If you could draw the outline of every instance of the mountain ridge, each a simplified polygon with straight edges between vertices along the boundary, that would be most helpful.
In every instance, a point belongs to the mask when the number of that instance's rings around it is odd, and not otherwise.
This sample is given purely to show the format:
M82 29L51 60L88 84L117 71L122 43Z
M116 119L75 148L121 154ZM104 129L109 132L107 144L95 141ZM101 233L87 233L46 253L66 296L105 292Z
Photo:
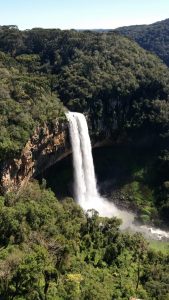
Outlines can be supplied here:
M142 47L147 50L152 52L158 56L169 66L169 18L166 19L161 21L160 21L147 25L135 25L120 27L115 29L114 31L126 36L134 40Z

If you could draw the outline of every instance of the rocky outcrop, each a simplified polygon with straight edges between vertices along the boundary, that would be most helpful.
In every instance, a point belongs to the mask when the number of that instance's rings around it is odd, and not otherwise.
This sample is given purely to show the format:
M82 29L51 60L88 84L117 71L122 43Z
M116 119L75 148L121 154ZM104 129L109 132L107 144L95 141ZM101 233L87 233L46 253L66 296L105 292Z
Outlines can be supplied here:
M60 121L56 121L55 124L44 124L44 126L36 128L32 136L28 141L22 151L20 157L6 161L5 161L1 167L1 193L12 191L18 191L21 187L25 185L31 177L34 177L41 173L49 167L54 164L59 160L66 156L71 152L70 147L68 133L68 127L67 122Z

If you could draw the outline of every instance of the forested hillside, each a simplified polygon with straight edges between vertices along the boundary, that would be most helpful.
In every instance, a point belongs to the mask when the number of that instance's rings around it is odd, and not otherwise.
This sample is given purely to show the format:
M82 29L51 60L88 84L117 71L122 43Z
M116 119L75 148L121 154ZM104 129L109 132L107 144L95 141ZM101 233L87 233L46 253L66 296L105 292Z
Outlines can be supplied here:
M25 67L15 59L8 54L0 51L0 116L1 114L0 125L1 129L0 134L0 161L4 160L7 158L13 157L20 152L23 147L38 124L43 124L45 121L50 122L59 116L63 116L63 107L56 94L51 92L50 84L50 80L47 76L39 75L35 73L28 73ZM34 65L34 60L36 60L36 55L30 55L30 57L25 57L28 61L32 59Z
M142 223L154 223L159 226L167 226L169 207L169 69L157 57L141 48L134 42L114 32L105 33L66 31L36 28L31 30L21 31L15 26L0 26L0 150L1 172L4 161L18 157L23 147L37 126L56 121L60 118L66 122L64 114L67 109L83 112L87 115L92 140L97 141L108 139L114 143L108 154L130 167L130 176L125 184L121 183L121 187L130 201L135 203L142 216ZM51 190L46 189L46 183L43 179L41 186L36 181L29 182L25 188L17 193L9 193L0 197L0 300L33 300L76 300L80 299L89 300L129 299L135 297L148 300L152 299L167 300L169 296L168 254L154 251L140 235L130 235L119 230L120 221L115 219L100 218L96 212L92 211L85 215L79 206L71 199L65 199L59 202ZM126 148L137 154L128 159ZM56 173L62 182L62 173ZM116 146L121 148L116 152Z
M52 121L59 117L64 118L64 107L73 110L82 112L88 115L91 136L97 140L103 139L108 137L113 141L118 138L127 142L132 146L142 149L142 156L146 156L148 147L150 154L142 169L136 170L143 175L137 176L133 161L133 168L131 181L139 185L139 198L150 197L141 194L145 183L152 195L149 209L152 210L151 205L157 208L165 222L168 222L168 181L169 155L168 151L169 123L169 104L168 100L169 88L169 70L158 58L139 47L136 43L115 33L105 33L66 31L36 28L31 30L21 31L15 26L1 26L0 31L1 88L0 93L1 121L0 156L2 160L18 155L27 140L37 125ZM134 186L126 187L133 193ZM141 200L141 209L147 204ZM147 212L153 219L152 213Z
M118 32L133 39L134 40L143 48L152 52L158 56L169 66L169 19L166 19L166 20L158 22L148 25L143 25L127 26L115 29L117 33Z
M0 50L7 54L1 53L1 81L2 85L1 97L1 101L12 98L12 101L26 111L30 107L31 113L35 115L30 117L41 121L45 118L46 112L40 112L40 109L45 109L47 105L52 105L51 97L60 99L67 108L85 112L92 116L92 130L96 133L112 133L115 128L141 127L145 123L149 124L155 122L157 127L164 117L164 109L167 114L169 83L169 71L156 57L146 52L131 41L114 33L103 34L90 32L84 32L53 30L34 29L26 31L20 31L14 26L8 27L4 26L0 28ZM40 108L42 99L48 103ZM10 122L15 126L16 122L9 117ZM32 126L32 120L28 120L27 126ZM36 99L37 103L36 108L32 109ZM161 111L161 115L156 116L156 111ZM38 111L39 116L36 116L37 107Z

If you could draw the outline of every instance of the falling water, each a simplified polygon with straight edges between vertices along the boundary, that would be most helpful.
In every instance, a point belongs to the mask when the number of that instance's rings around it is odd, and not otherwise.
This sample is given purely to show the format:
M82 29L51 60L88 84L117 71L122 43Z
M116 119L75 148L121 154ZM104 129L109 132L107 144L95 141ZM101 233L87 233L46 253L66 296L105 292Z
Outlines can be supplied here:
M79 204L84 201L85 197L86 189L84 177L83 165L82 156L81 147L80 143L79 130L76 117L77 117L77 113L69 113L67 115L69 122L69 126L70 134L73 156L74 176L74 191L75 197Z
M109 217L116 216L123 218L123 224L129 225L127 220L134 220L134 215L130 213L118 210L113 203L100 196L99 191L98 193L93 161L91 144L88 129L87 123L84 115L79 113L73 112L68 112L67 116L69 123L70 136L71 140L73 157L74 177L74 194L77 201L81 206L84 210L93 209L97 210L101 216L105 216Z
M75 196L80 205L81 204L92 197L97 197L98 195L96 184L95 174L93 161L91 148L91 144L88 131L87 123L85 118L83 114L77 113L69 113L68 115L71 141L73 154L74 176L75 177L74 188Z
M77 113L68 113L67 117L68 117L69 122L70 136L71 140L73 157L74 175L74 191L75 197L79 204L86 210L90 208L94 208L93 198L99 200L99 195L97 190L95 174L92 154L90 138L89 136L87 123L85 118L83 114ZM94 203L96 204L98 201ZM101 213L101 211L98 212Z
M71 139L73 159L74 175L74 192L75 198L80 205L84 210L93 209L97 210L101 216L105 217L110 217L115 216L123 220L122 229L129 228L133 231L139 231L148 236L153 238L160 239L163 237L169 239L169 233L161 230L150 227L144 226L137 226L133 225L135 215L126 211L118 209L113 203L102 197L100 195L97 189L97 186L95 174L93 161L91 144L88 129L87 123L84 115L80 113L72 112L67 113L67 118L69 122L70 139Z

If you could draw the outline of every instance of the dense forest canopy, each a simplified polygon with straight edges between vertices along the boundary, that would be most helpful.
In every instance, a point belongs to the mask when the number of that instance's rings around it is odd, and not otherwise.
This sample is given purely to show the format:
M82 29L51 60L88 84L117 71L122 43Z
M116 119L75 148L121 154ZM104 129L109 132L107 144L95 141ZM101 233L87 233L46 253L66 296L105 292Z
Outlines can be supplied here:
M26 31L19 31L16 26L3 26L0 28L1 72L1 101L5 101L9 107L14 103L22 109L36 115L28 116L27 128L23 134L23 141L28 137L35 121L43 121L48 113L45 111L40 112L41 109L48 109L48 105L52 106L52 102L51 98L58 103L53 103L61 109L59 102L59 98L65 106L72 110L85 111L92 116L92 131L106 131L112 133L115 126L119 128L141 126L145 123L151 123L149 119L153 119L155 123L159 124L155 111L160 111L163 116L159 117L161 121L165 119L163 107L168 107L169 75L168 68L163 65L156 57L146 52L131 41L114 33L103 33L67 31L44 29L37 28ZM9 132L7 139L15 143L17 139ZM9 116L10 123L15 127L17 122ZM13 149L23 146L22 139L19 137L19 145ZM147 106L151 106L151 118L147 113L148 111ZM32 109L36 99L37 103L36 108ZM137 111L137 118L135 121L135 108ZM2 120L2 124L8 121ZM38 107L39 113L36 112ZM45 105L42 105L44 100ZM6 112L9 113L10 109Z
M135 40L141 47L154 53L158 56L169 66L169 19L168 19L154 23L150 25L137 25L121 27L116 29L116 31Z
M36 127L63 117L66 109L84 112L88 117L92 139L98 139L108 137L114 141L117 136L133 147L141 149L142 156L147 158L145 167L132 166L132 174L129 185L125 187L126 193L129 191L143 215L142 221L154 219L161 225L168 223L169 201L169 93L169 69L157 57L141 48L134 42L114 32L105 33L69 31L35 28L31 30L21 31L15 26L0 26L0 160L2 165L4 160L17 157ZM60 203L51 191L46 189L44 181L40 187L37 182L33 182L17 195L9 193L0 199L0 299L30 300L49 299L95 300L108 299L128 299L133 296L144 299L166 300L169 296L169 280L167 267L169 260L168 253L157 253L150 248L145 240L139 234L133 235L122 233L119 229L120 221L115 219L100 218L95 210L86 214L69 198ZM146 157L148 147L150 155Z
M169 69L157 57L141 48L134 42L114 32L98 33L90 31L80 32L73 30L46 29L36 28L31 30L21 31L15 26L0 26L0 52L1 71L0 107L1 111L0 156L1 161L18 155L36 126L45 122L52 122L57 118L64 118L64 108L87 113L89 122L91 135L100 139L107 137L113 139L118 135L125 136L131 141L133 145L145 148L152 147L152 152L149 158L149 170L146 165L142 171L141 185L148 181L154 194L152 202L167 222L168 206L168 178L169 156L168 148L169 138L169 104L168 100L169 90ZM152 168L157 176L152 178Z

